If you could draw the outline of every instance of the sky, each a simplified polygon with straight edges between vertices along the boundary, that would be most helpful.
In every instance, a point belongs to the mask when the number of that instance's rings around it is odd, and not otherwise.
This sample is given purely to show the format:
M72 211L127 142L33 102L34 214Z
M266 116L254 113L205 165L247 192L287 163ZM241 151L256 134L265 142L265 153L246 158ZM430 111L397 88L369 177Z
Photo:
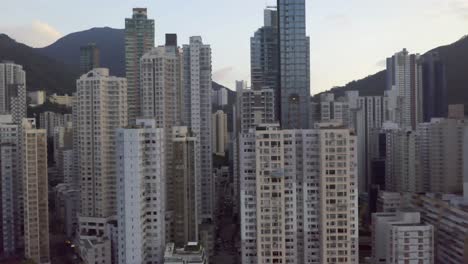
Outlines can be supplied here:
M263 23L263 9L269 5L275 5L275 0L17 0L3 2L0 11L0 33L5 33L18 41L34 47L43 47L70 33L96 27L124 28L124 19L131 16L131 8L136 7L148 7L149 17L156 20L156 45L164 44L164 33L177 33L180 44L187 43L190 36L199 35L203 37L205 43L211 44L213 56L213 80L233 89L235 80L250 80L250 38ZM307 0L307 32L311 40L311 95L367 76L385 68L384 59L405 48L414 53L423 53L438 46L449 44L468 34L468 0Z

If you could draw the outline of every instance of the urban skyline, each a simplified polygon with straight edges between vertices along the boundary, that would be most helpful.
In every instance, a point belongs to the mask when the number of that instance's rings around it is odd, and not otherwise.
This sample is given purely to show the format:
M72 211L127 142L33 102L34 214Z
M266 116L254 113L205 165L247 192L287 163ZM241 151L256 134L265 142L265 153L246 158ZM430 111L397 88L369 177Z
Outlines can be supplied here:
M38 91L30 83L45 77L61 78L68 73L49 74L52 55L38 56L33 49L29 56L47 63L37 72L33 63L15 54L0 56L0 220L0 262L11 264L219 264L388 264L407 263L411 264L468 263L468 138L468 97L463 89L468 83L468 36L451 46L421 55L410 48L396 48L380 57L385 69L373 85L357 85L352 89L336 89L311 97L311 55L321 51L312 47L314 36L308 36L307 0L275 0L276 5L257 10L264 18L249 34L251 78L235 81L235 91L216 83L213 64L218 56L203 32L186 37L170 31L160 40L154 37L160 17L154 17L148 7L134 6L121 19L125 24L123 45L95 45L94 37L72 47L78 55L70 63L79 66L69 77L76 83L70 95L48 94L50 87ZM115 66L101 67L101 55L108 51L115 56L122 53L125 73L113 74ZM386 40L374 41L376 47Z
M311 39L311 68L311 93L315 94L339 85L343 85L351 81L363 78L385 68L384 57L405 47L415 53L423 53L435 47L448 44L467 34L468 20L466 13L468 3L462 0L433 0L429 2L422 0L406 1L402 0L380 3L368 0L345 2L338 0L320 2L308 0L307 5L307 34ZM113 4L112 12L108 12L109 4L105 1L97 3L84 1L77 3L64 3L54 0L54 6L62 10L76 10L72 12L58 12L50 13L50 9L39 1L22 0L18 2L6 2L0 13L7 22L0 26L0 32L7 33L18 41L34 47L46 46L67 34L95 27L109 26L115 28L125 28L121 17L128 17L132 7L148 7L149 16L156 19L156 45L163 44L165 32L177 32L180 39L187 39L193 35L202 35L207 42L212 44L213 54L213 72L214 80L234 90L236 80L250 80L250 70L244 66L249 64L249 43L248 39L263 21L260 11L267 6L276 5L274 0L260 1L229 1L219 6L216 0L188 1L178 0L169 2L142 0L135 1L119 0L117 5ZM197 14L209 12L209 16L197 16L196 21L188 21L191 16L190 10ZM209 26L218 21L223 21L224 25L221 29ZM232 38L218 37L229 31ZM92 4L93 10L83 8ZM28 9L19 8L25 5L32 6ZM83 21L83 13L89 18ZM379 40L380 46L372 45Z

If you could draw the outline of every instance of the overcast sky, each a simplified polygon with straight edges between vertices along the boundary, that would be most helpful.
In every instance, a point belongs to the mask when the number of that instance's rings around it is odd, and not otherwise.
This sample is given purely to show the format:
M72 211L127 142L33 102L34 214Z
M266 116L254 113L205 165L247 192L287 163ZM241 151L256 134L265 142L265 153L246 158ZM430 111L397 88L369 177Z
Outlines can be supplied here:
M66 34L91 28L106 26L123 29L125 17L130 17L132 7L147 7L151 18L156 19L156 45L163 44L164 33L178 33L180 43L187 43L190 35L201 35L206 43L211 44L213 51L214 80L233 89L235 80L250 80L249 67L249 41L255 30L263 24L263 9L268 5L274 5L276 1L268 0L21 0L8 1L4 0L0 12L0 32L5 33L20 42L36 47L42 47L50 44ZM468 0L307 0L307 30L311 40L311 94L316 93L374 73L384 68L384 59L403 48L408 48L411 53L423 53L430 49L438 46L452 43L468 33Z

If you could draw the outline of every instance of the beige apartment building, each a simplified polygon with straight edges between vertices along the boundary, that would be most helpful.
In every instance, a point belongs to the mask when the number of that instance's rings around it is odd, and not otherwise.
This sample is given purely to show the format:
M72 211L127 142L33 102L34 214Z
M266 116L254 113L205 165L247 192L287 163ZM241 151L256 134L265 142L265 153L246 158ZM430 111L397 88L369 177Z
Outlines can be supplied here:
M47 156L47 134L45 130L35 128L30 120L24 119L23 124L23 144L22 153L24 188L24 226L25 248L25 257L33 260L37 263L50 263L49 240L48 194Z

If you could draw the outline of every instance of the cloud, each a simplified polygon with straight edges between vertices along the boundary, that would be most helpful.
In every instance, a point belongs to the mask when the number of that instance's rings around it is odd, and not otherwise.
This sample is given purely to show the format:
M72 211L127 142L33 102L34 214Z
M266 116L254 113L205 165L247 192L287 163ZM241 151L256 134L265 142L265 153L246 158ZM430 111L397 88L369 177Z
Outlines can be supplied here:
M379 60L376 64L377 67L382 68L386 68L387 64L387 63L386 59L381 59L383 60Z
M0 32L8 35L17 41L33 47L43 47L51 44L61 37L63 35L57 30L48 24L44 22L37 20L33 20L30 25L8 26L0 26Z
M228 80L234 69L232 66L227 66L229 67L224 67L213 72L213 79L216 81L220 81L220 82Z

